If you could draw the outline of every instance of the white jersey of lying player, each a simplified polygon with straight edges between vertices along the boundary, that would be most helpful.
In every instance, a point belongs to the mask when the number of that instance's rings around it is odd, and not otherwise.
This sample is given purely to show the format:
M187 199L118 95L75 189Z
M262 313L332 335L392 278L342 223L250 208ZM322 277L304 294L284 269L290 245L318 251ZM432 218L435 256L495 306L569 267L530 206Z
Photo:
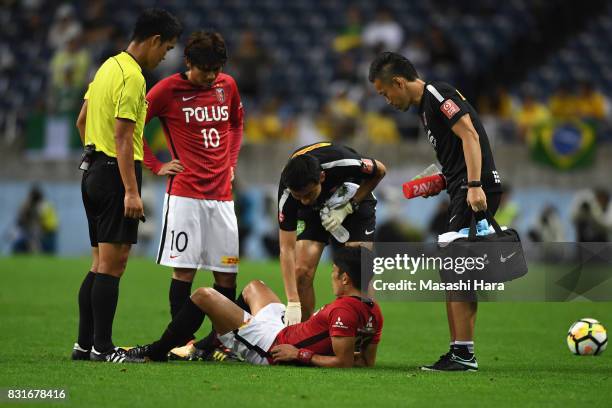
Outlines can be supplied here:
M147 95L148 106L147 121L154 117L159 118L173 159L180 160L184 168L183 172L169 178L164 204L162 233L156 263L177 268L202 269L230 273L238 271L239 254L237 221L232 200L231 179L238 157L242 136L243 109L237 87L232 77L220 72L210 88L202 88L191 83L183 72L166 78L156 84ZM145 143L145 165L157 174L162 166Z

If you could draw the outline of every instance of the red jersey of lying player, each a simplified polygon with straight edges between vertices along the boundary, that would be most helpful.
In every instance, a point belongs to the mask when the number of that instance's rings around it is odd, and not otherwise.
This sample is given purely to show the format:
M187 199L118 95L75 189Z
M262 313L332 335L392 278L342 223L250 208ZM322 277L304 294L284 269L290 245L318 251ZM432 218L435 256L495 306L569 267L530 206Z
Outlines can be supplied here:
M380 308L377 303L369 299L352 296L341 296L331 303L323 307L312 316L307 321L286 327L280 331L270 349L281 344L290 344L298 348L305 348L318 355L334 355L331 337L356 337L356 350L363 349L369 344L376 344L380 342L383 324L383 318Z
M236 167L243 131L243 109L236 83L232 77L221 72L210 87L196 85L189 81L184 73L177 73L158 82L147 94L147 122L154 117L159 118L173 159L180 160L184 167L184 172L168 178L167 194L200 199L227 201L232 200L231 185L231 169ZM162 164L153 154L145 141L144 146L144 164L157 174Z

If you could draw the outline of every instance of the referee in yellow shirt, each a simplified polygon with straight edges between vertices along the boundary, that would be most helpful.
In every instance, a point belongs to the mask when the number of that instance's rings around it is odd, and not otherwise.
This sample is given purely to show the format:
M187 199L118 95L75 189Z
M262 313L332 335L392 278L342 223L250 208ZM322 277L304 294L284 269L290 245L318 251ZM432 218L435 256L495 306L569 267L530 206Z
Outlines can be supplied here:
M141 69L154 69L174 45L182 31L182 26L175 16L162 9L147 9L139 16L128 49L106 60L98 70L85 95L83 105L76 123L83 143L94 150L89 157L89 167L84 173L82 181L82 196L88 223L93 258L91 270L86 276L79 291L79 323L78 342L74 345L72 359L116 362L130 362L123 349L116 348L112 341L112 326L118 298L119 281L125 269L131 246L137 242L138 220L144 217L140 192L142 179L141 162L143 158L143 129L147 111L146 84Z

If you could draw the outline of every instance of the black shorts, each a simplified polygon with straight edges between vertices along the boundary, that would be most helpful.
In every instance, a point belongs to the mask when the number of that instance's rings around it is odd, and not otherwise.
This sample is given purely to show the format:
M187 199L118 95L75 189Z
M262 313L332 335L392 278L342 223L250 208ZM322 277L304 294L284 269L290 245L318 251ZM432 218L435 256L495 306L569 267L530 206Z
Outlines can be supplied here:
M450 203L448 213L448 222L447 231L457 231L470 226L473 210L467 205L467 189L457 191L457 193L450 196ZM487 203L487 207L491 214L495 215L500 203L502 192L485 192ZM478 221L484 218L484 214L479 212L476 216L476 220Z
M118 243L133 244L137 243L138 220L124 217L124 203L125 191L116 159L96 151L89 169L84 172L81 185L82 197L88 222L90 241L92 247L97 247L99 243ZM135 162L135 170L139 194L141 190L142 178L142 170L140 162Z
M348 215L342 224L350 234L349 242L373 242L376 222L376 200L367 200L360 203L359 210L352 214ZM323 226L322 227L319 211L308 208L297 211L298 213L297 240L309 240L321 242L326 244L331 241L335 245L339 244Z

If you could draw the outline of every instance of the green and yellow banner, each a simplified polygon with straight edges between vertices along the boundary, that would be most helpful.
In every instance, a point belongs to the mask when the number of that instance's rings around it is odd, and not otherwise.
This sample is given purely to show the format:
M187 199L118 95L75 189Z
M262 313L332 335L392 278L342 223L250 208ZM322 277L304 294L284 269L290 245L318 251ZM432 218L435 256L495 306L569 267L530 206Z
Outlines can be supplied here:
M48 115L42 112L30 114L27 119L25 130L25 144L26 150L31 153L38 153L48 157L58 159L67 158L72 153L81 151L83 147L76 126L77 112L71 112L58 115ZM144 135L154 153L162 152L167 150L165 138L159 120L155 118L145 127Z

